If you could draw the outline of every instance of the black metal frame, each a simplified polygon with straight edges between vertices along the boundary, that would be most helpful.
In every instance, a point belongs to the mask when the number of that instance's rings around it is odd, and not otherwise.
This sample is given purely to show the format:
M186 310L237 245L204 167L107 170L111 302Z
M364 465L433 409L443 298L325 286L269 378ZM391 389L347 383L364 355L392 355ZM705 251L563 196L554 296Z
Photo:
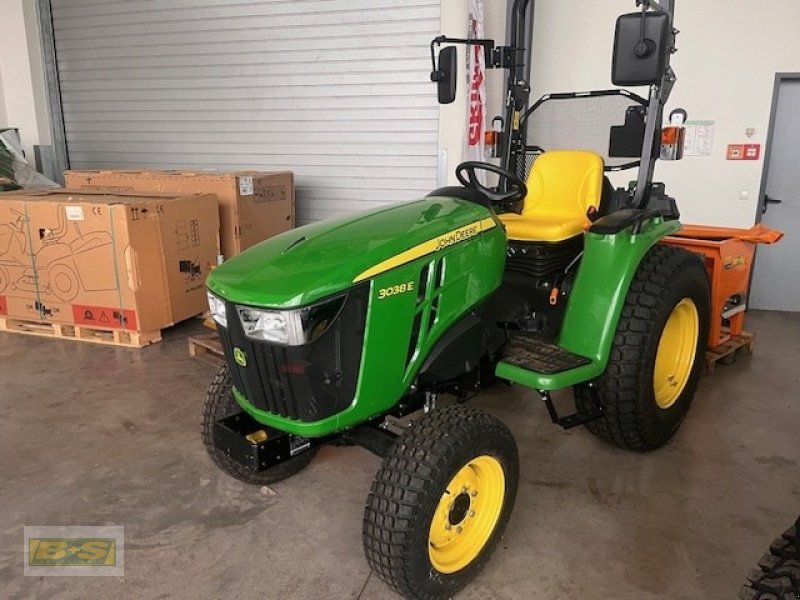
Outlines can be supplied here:
M383 458L400 435L392 431L389 419L402 419L416 412L424 410L436 396L436 392L422 391L413 385L410 393L403 397L399 403L389 410L362 424L327 436L311 438L299 436L267 426L257 421L244 411L217 420L214 424L215 445L238 463L255 472L263 471L282 463L308 450L326 445L357 445ZM457 395L459 403L470 399L474 393L465 382L459 380L447 382L430 388ZM266 434L265 439L258 441L257 431Z
M584 412L577 411L574 413L564 416L559 415L549 391L538 391L545 404L552 422L567 430L601 418L604 414L602 404L599 399L594 384L590 383L588 385L592 399L593 406L591 410Z
M437 68L434 48L445 43L453 44L476 45L484 48L486 68L507 69L505 109L504 110L502 143L503 147L500 153L503 169L512 173L517 173L519 160L524 162L525 136L524 129L520 127L521 113L527 108L530 92L530 76L532 60L532 49L530 44L522 45L523 40L529 40L533 30L535 0L515 0L509 15L508 45L496 47L493 39L470 39L439 36L431 41L430 48L432 67L431 81L438 81L439 73Z
M262 471L288 460L310 449L317 441L295 436L269 427L259 423L246 413L241 412L216 421L213 429L215 446L236 462L255 472ZM257 432L261 434L262 440L256 437Z
M508 30L508 37L510 45L521 49L524 57L524 64L516 66L510 70L506 79L506 89L503 140L504 147L501 152L503 168L512 173L518 173L520 161L524 164L526 139L525 130L520 126L521 114L528 107L532 64L532 42L535 8L535 0L515 0L509 15ZM523 39L527 42L523 46Z
M215 446L236 462L254 472L260 472L272 468L314 448L329 444L356 444L381 457L385 456L398 436L382 426L383 417L363 424L340 433L316 438L306 438L275 429L260 423L243 411L215 421L213 430Z
M639 173L634 197L631 204L632 208L643 208L648 202L654 174L656 161L659 157L660 133L663 121L663 112L677 78L670 64L671 55L676 51L676 36L679 32L674 27L675 0L636 0L636 6L640 6L666 14L669 19L669 48L666 55L664 72L660 83L650 87L649 93L646 125Z
M508 17L508 45L496 47L494 40L438 37L431 42L431 57L433 64L432 80L437 73L434 46L446 43L477 45L484 47L487 68L506 68L509 72L506 82L506 93L504 125L500 155L503 169L518 174L520 161L524 166L527 139L525 129L521 124L521 116L528 103L530 91L530 76L532 64L532 51L531 44L522 45L522 40L529 40L533 30L535 0L515 0ZM641 99L648 108L641 157L637 162L640 167L634 194L629 206L633 208L644 208L648 204L652 189L655 166L660 154L660 133L663 121L663 112L677 78L670 64L670 57L676 50L675 42L678 31L674 27L675 0L636 0L636 6L642 8L643 13L649 10L667 15L669 20L668 49L666 55L663 75L658 83L650 86L647 100Z

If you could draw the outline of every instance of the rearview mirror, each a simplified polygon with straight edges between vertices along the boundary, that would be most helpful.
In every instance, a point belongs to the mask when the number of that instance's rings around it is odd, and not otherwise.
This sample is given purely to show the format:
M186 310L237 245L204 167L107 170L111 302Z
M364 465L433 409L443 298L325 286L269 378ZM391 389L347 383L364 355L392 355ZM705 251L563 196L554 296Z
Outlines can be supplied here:
M613 56L612 79L614 85L625 86L655 85L661 83L667 64L667 57L670 51L670 23L668 15L662 13L649 12L621 15L617 21Z
M438 102L441 104L448 104L453 102L456 96L457 80L457 52L455 46L449 46L441 49L438 56L438 66L431 74L431 80L437 83L438 87Z

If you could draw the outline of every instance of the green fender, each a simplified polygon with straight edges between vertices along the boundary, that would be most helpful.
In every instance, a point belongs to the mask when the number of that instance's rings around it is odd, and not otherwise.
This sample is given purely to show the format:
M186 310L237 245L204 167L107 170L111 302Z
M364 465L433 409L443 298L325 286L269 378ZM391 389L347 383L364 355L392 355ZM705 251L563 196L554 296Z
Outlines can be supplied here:
M496 376L539 390L556 390L594 379L605 371L622 309L631 283L640 263L649 250L664 237L681 229L679 221L665 221L659 217L652 220L634 235L629 228L613 235L586 233L584 254L570 294L564 320L557 341L561 347L575 354L591 359L591 364L555 374L538 373L503 362L498 363Z

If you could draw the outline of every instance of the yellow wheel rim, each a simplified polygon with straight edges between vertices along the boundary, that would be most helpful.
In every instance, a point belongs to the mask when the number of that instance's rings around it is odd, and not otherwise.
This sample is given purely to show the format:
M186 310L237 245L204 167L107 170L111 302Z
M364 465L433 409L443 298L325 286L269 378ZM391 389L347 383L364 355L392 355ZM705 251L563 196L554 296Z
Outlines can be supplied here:
M657 351L654 370L653 385L655 400L659 408L668 409L677 401L686 386L694 364L699 332L699 318L696 306L690 298L684 298L674 308L663 330Z
M490 538L499 520L502 511L505 494L505 474L499 461L494 457L483 455L473 459L459 470L447 486L434 512L429 533L429 559L436 570L444 574L454 573L466 567L477 557Z

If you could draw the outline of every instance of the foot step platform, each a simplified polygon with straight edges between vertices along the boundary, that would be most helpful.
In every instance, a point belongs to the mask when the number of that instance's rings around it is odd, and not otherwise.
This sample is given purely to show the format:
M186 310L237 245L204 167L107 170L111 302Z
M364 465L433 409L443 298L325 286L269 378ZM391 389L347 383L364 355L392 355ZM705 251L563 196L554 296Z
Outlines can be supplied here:
M590 359L570 353L551 341L547 340L537 333L519 333L513 337L503 350L502 362L528 370L544 374L554 374L580 367L591 363Z

